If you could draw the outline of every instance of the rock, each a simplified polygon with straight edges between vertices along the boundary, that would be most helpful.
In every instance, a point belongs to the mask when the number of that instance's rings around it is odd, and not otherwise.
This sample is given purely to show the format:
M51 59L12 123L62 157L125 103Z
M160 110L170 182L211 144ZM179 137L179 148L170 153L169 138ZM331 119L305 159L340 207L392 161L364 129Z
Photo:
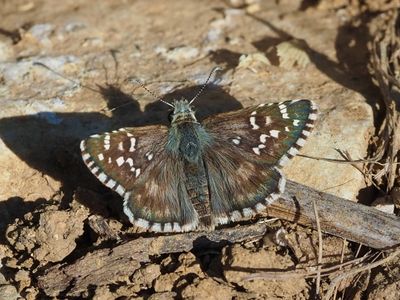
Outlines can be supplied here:
M13 285L7 284L9 285L0 285L0 295L1 299L10 300L14 300L21 299L21 298L16 289Z
M31 285L31 278L30 273L26 270L20 269L22 270L17 271L17 272L15 275L15 281L19 282L18 283L19 292Z
M175 292L164 292L162 293L156 293L151 295L146 299L149 300L172 300L176 299L177 295Z
M383 212L390 214L394 214L395 209L395 205L393 202L393 201L392 197L388 196L384 197L380 197L375 200L371 203L371 206Z
M175 286L177 286L190 283L194 278L204 278L204 274L195 256L191 253L184 253L179 256L178 262L179 261L177 268L169 273L163 274L158 277L155 281L154 286L154 290L157 292L167 292L172 291Z
M178 62L182 62L189 61L193 60L198 57L200 53L199 49L192 47L186 46L182 46L184 47L179 47L171 49L167 49L163 47L157 47L156 49L156 53L159 54L164 57L169 61Z
M290 299L305 290L307 286L306 280L302 278L291 279L290 281L283 281L259 279L248 281L242 279L253 271L260 270L289 270L295 267L289 256L282 256L273 251L269 251L262 249L256 252L252 249L246 249L239 245L234 245L225 247L222 254L222 263L224 270L224 274L227 281L234 285L242 288L249 292L255 293L268 299L283 297L285 299Z
M208 299L212 300L227 299L234 299L236 294L235 290L231 287L227 285L217 282L211 278L206 278L185 287L182 292L181 295L183 299Z
M11 41L4 40L0 39L0 63L3 62L5 62L14 58L14 51L12 46ZM0 95L1 97L1 93Z
M85 221L88 215L88 211L86 207L80 206L74 209L67 211L61 211L57 210L57 206L47 206L45 210L40 213L38 224L34 223L22 224L9 226L7 235L9 243L18 251L28 251L35 260L39 261L41 265L51 262L56 262L60 261L70 254L76 248L76 239L83 234L84 219Z
M110 290L108 286L99 286L101 287L97 287L95 293L93 297L94 300L112 300L116 299L115 295Z
M50 35L53 33L54 29L54 25L46 23L47 24L37 24L32 26L26 34L28 37L33 39L40 43L44 46L49 48L52 44L50 40Z
M135 272L131 279L131 280L134 284L130 289L134 292L138 292L143 289L147 289L151 287L152 287L153 283L156 278L160 276L161 272L160 271L160 265L152 264L150 264L145 267L140 269Z

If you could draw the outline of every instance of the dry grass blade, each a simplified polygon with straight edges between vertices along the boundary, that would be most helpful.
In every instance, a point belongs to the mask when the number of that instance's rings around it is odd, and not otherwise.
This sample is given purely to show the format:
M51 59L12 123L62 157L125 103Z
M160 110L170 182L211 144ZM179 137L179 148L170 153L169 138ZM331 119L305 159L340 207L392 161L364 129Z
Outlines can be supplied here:
M382 265L389 262L400 254L400 248L397 248L396 250L386 257L377 261L369 263L369 264L362 265L358 267L354 267L339 275L335 278L333 279L327 292L324 297L324 299L328 300L332 298L333 295L337 285L343 280L347 278L352 277L364 271L368 271L372 269Z
M371 55L371 60L370 71L373 75L381 91L385 110L385 117L375 139L374 150L372 156L379 158L383 166L375 165L368 165L368 173L372 175L370 179L380 186L384 185L387 192L391 191L393 187L400 185L396 180L399 174L399 167L398 165L400 145L400 130L399 132L400 118L399 113L396 108L396 103L400 103L400 84L399 80L400 68L400 59L399 55L400 47L400 37L396 27L398 20L398 10L392 10L376 19L374 40L369 44L369 48Z
M318 249L317 268L316 288L316 297L319 297L320 291L321 275L321 271L322 265L321 267L322 261L322 241L323 243L322 237L322 233L317 209L315 201L313 201L313 208L315 216L317 230L318 232Z

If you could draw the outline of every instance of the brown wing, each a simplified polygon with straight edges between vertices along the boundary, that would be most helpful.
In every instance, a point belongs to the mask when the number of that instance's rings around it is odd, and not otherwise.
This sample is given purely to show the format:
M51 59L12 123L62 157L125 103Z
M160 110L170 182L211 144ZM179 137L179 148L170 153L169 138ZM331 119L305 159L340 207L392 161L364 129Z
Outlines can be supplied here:
M165 149L167 140L168 128L164 126L147 126L145 127L123 128L117 131L95 135L81 142L81 148L83 160L90 170L103 184L112 189L122 196L124 200L124 211L133 224L154 231L185 231L196 227L198 220L192 205L188 202L188 198L184 183L182 162L170 156Z
M207 166L210 188L211 201L214 219L219 223L225 223L230 220L236 220L250 215L254 212L262 210L270 203L279 197L284 190L285 180L278 168L282 167L289 159L296 155L310 133L317 115L316 106L310 100L294 100L277 103L264 104L218 115L207 118L203 123L205 128L212 138L214 144L205 152L205 161Z

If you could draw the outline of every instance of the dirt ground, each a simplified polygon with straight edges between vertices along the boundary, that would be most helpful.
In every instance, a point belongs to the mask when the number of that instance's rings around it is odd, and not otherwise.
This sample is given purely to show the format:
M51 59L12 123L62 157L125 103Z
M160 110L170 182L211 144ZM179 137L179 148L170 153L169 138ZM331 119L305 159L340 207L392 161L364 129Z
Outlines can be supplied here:
M122 210L122 200L99 182L85 167L80 156L79 142L90 135L123 127L168 123L169 108L139 86L133 79L140 79L152 91L167 101L182 96L190 98L195 95L213 67L220 66L224 69L195 104L199 120L214 114L265 102L302 98L312 99L319 105L320 115L313 134L304 148L304 153L320 157L341 158L335 149L349 150L354 158L365 157L377 124L382 117L380 92L368 69L369 60L367 45L371 38L369 22L379 14L394 7L397 1L302 1L298 0L266 1L249 0L203 1L186 0L154 1L136 0L104 1L0 0L0 299L312 299L317 299L315 276L306 276L316 268L318 252L318 232L280 219L266 223L264 233L256 238L233 243L215 243L209 247L194 246L187 251L150 255L144 260L119 258L127 270L115 270L112 264L103 266L102 258L116 253L127 240L153 239L150 247L157 247L157 235L144 232L131 226ZM327 162L296 158L284 171L288 178L314 188L349 200L370 203L379 194L352 165L333 165ZM392 264L358 274L336 283L336 293L330 299L400 299L400 269L396 259ZM374 250L324 234L322 265L327 268L359 257ZM89 260L103 272L100 278L91 278L90 274L71 276L69 266L76 266ZM320 295L326 296L335 280L328 275L319 283ZM246 280L247 276L261 271L268 272L268 278ZM286 243L280 245L273 237L284 229ZM257 218L243 224L257 224ZM298 270L308 270L299 275Z

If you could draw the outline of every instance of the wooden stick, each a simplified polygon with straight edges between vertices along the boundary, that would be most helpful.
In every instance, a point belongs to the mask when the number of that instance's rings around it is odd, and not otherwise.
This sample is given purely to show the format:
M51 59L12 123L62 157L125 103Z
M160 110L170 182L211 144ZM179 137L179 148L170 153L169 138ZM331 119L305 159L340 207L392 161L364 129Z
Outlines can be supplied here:
M77 296L89 286L94 285L98 286L124 280L143 264L150 261L150 256L171 253L187 252L193 249L219 247L233 243L260 238L266 233L266 225L258 222L257 224L237 226L230 228L225 228L210 232L196 232L168 235L161 235L129 240L119 244L112 248L102 249L91 252L70 264L57 264L46 270L44 274L38 277L38 284L48 296L56 296L62 293L72 296ZM272 217L277 217L315 228L315 215L313 207L313 200L317 204L321 230L328 233L378 249L388 248L400 244L400 219L393 215L389 215L372 208L330 195L296 183L288 181L284 196L268 207L267 214Z
M377 249L382 249L389 248L400 244L400 218L394 215L387 214L372 207L367 206L315 190L309 187L291 181L287 181L286 192L281 198L268 207L267 214L269 216L287 220L306 226L315 228L316 222L313 207L313 200L317 204L321 230L324 232Z
M88 254L69 265L58 264L51 267L43 275L38 277L38 285L49 296L56 296L67 290L69 296L77 296L89 286L94 285L98 286L119 281L123 281L135 271L140 268L142 263L150 262L150 256L168 253L188 252L194 248L220 248L231 243L240 242L252 239L262 238L266 232L266 225L261 223L217 230L212 232L195 232L167 235L162 235L135 239L126 241L111 248L96 250Z

